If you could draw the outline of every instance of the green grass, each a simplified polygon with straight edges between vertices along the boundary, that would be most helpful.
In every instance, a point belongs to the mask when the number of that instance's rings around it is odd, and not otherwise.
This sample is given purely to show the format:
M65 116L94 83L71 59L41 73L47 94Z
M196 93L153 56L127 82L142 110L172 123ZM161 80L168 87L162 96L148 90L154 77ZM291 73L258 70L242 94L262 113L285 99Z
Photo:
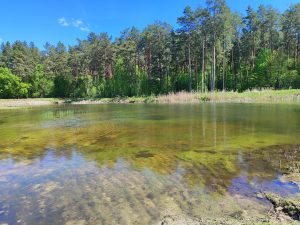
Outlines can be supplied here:
M172 94L162 96L158 96L158 102L163 103L169 103L192 102L226 102L249 103L258 103L281 102L300 102L300 89L295 90L275 90L251 91L247 91L242 93L234 92L225 92L203 93L189 93L183 92Z
M293 102L300 102L300 89L295 90L279 90L247 91L242 93L234 92L224 92L204 93L194 92L190 93L186 92L172 93L165 95L154 96L154 95L147 96L133 97L122 97L95 99L77 99L69 102L75 104L85 104L90 103L94 104L117 103L189 103L212 102L225 102L248 103L263 103L276 102L280 103Z
M264 90L260 91L256 90L252 91L247 91L242 93L234 92L215 92L211 93L209 92L205 93L195 92L190 93L186 92L172 93L165 95L154 96L154 95L147 96L133 97L98 98L76 99L41 98L29 99L0 99L0 108L22 107L27 106L49 105L66 103L67 104L96 104L119 103L167 103L165 104L174 103L190 103L213 102L218 102L247 103L300 103L300 89L292 89L290 90Z

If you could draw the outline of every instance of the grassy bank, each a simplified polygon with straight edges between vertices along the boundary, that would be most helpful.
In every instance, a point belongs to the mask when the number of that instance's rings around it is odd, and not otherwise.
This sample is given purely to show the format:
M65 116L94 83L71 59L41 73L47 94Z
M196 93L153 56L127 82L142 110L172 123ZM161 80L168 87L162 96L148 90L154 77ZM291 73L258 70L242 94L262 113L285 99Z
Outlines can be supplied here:
M244 103L263 103L276 102L280 103L293 102L300 102L300 89L295 90L279 90L249 91L241 93L235 92L224 92L204 93L192 92L194 93L183 92L175 93L171 93L167 95L152 96L142 97L119 97L113 98L93 99L79 100L81 99L67 101L72 104L90 104L113 103L163 103L167 104L178 103L190 103L213 102L221 102Z
M298 90L284 90L276 91L272 90L258 91L247 91L242 93L234 92L226 92L204 93L183 93L171 94L163 96L158 96L158 102L164 103L191 102L239 102L244 103L259 102L265 103L270 102L300 102L300 89Z
M20 107L29 106L38 106L49 105L60 104L64 103L64 100L55 98L39 98L33 99L27 98L29 99L0 99L0 108Z
M203 93L194 92L192 93L183 92L175 93L171 93L167 95L163 95L155 96L154 95L143 97L122 97L110 98L78 99L59 99L55 98L23 99L0 99L0 108L10 107L33 106L43 105L66 104L95 104L118 103L161 103L165 104L180 103L191 103L212 102L245 103L285 103L300 102L300 89L295 90L275 90L253 91L247 91L242 93L234 92L225 92Z

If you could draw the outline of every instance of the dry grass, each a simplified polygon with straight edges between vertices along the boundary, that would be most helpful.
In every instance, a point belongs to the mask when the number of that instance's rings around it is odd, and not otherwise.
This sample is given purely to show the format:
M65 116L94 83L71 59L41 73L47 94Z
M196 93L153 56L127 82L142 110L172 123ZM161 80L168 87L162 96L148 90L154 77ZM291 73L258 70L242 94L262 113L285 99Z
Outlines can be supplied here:
M36 99L0 99L0 107L3 108L18 107L35 106L50 105L63 103L65 101L61 100L52 98L38 98Z
M300 102L300 90L281 90L277 91L273 90L265 90L261 91L256 90L252 91L247 91L242 93L234 92L223 92L203 93L191 92L193 93L182 92L176 93L172 93L165 95L158 96L156 101L159 103L188 103L211 102L223 102L246 103L258 103L281 102L285 103L290 102Z
M0 108L21 107L31 106L48 105L59 104L63 103L70 104L97 104L118 103L122 103L126 104L131 103L159 103L166 104L191 103L210 102L249 103L300 103L300 89L296 89L294 90L264 90L260 91L256 90L248 91L242 93L234 92L220 92L206 93L194 92L190 93L188 92L184 92L172 93L165 95L153 96L155 95L136 97L119 97L113 98L91 99L66 99L64 100L52 98L46 99L41 98L39 99L0 99Z
M156 101L160 103L199 103L200 99L199 93L193 93L195 92L190 93L186 92L180 92L176 93L171 93L167 95L162 95L158 96Z

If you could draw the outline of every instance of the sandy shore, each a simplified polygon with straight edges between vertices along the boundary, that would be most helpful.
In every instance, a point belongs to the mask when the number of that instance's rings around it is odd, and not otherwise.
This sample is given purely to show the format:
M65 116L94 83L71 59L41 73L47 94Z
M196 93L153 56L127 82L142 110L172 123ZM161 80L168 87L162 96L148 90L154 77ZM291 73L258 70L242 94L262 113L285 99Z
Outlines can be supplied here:
M20 107L37 106L49 105L60 104L64 103L64 100L49 98L50 99L44 98L39 98L37 99L0 99L0 108Z

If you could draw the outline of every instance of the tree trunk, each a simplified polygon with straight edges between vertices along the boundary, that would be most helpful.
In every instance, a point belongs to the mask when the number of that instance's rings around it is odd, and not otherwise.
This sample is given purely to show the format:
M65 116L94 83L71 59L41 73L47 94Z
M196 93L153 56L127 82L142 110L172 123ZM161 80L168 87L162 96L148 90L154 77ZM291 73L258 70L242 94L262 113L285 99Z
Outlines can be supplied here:
M226 65L225 60L225 56L223 59L223 69L222 73L223 83L223 91L226 91L225 74L225 63Z
M212 92L216 91L215 90L216 73L216 45L215 41L216 35L214 32L213 48L213 64L212 79Z
M199 90L198 85L198 63L197 59L194 58L193 62L194 60L194 71L195 75L196 87L197 92L198 92L198 88Z
M223 85L223 91L227 90L226 89L225 78L225 62L226 64L225 59L226 56L225 51L225 41L223 44L224 57L223 58L223 69L222 73Z
M205 73L205 40L203 37L202 46L202 81L201 92L204 93L205 89L204 91L205 86L204 88Z
M233 81L233 88L235 92L236 90L236 78L235 67L234 58L235 60L234 56L234 52L233 47L231 51L232 51L231 55L232 53L232 60L231 58L232 62L232 67Z
M188 54L189 72L189 92L193 91L192 90L192 77L191 62L191 48L190 37L190 33L189 35L189 39L188 43L189 41L188 52L189 50Z

